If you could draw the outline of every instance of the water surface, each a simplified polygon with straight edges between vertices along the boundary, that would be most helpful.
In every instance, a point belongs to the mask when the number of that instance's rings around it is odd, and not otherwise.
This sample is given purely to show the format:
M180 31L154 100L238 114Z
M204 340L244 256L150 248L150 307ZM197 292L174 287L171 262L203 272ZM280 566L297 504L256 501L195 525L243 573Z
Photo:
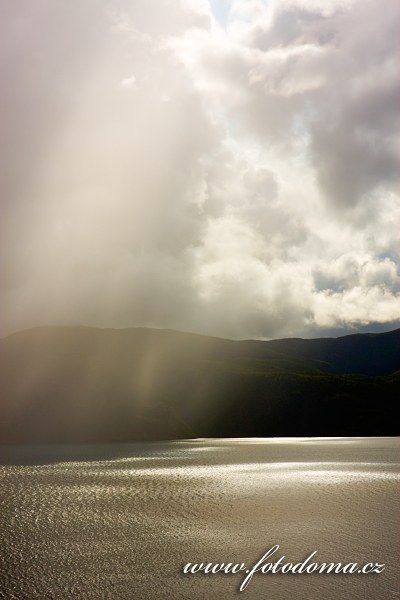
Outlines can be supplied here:
M237 597L283 599L399 599L400 477L400 440L396 438L279 439L205 440L101 446L63 446L9 447L0 449L0 518L1 578L0 597L35 600L73 598L86 599L221 599ZM275 543L281 546L276 558L284 554L288 562L299 562L316 549L318 562L378 562L387 564L381 575L255 575L245 592L237 591L245 575L182 575L182 566L188 562L243 562L250 567Z

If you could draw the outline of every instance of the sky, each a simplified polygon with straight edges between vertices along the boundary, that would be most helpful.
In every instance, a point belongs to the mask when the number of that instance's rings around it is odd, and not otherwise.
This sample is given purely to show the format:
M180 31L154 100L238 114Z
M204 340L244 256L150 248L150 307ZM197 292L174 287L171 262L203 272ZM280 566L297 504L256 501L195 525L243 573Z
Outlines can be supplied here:
M119 0L0 0L0 144L1 252L0 295L2 336L30 327L48 324L170 328L232 338L320 337L362 331L382 331L400 327L400 191L399 187L400 7L398 0Z

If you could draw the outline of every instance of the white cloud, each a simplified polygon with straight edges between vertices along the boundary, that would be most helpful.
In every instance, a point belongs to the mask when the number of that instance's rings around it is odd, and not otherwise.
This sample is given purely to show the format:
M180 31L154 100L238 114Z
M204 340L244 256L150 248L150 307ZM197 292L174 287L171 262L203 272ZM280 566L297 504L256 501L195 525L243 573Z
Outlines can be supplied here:
M400 317L399 244L400 201L396 169L399 157L399 117L396 105L400 84L397 66L399 4L390 0L383 6L376 0L263 2L259 0L236 0L224 15L224 28L217 23L206 0L173 0L103 3L44 2L39 6L26 1L7 9L4 19L5 61L2 134L9 151L2 167L4 208L2 242L7 260L2 269L1 301L6 318L4 332L44 323L82 323L105 326L147 325L178 328L234 337L278 337L398 321Z

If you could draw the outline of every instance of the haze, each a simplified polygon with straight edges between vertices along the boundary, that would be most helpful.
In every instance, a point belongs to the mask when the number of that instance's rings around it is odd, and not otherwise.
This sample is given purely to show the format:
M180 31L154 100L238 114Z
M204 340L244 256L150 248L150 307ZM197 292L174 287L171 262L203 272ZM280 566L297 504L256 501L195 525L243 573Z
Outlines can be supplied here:
M319 336L344 332L389 329L400 325L399 226L399 99L400 4L395 0L275 0L211 0L117 0L113 1L1 0L0 25L2 42L0 120L3 155L0 162L2 263L0 299L3 317L1 336L26 327L48 324L173 328L234 338L255 337Z

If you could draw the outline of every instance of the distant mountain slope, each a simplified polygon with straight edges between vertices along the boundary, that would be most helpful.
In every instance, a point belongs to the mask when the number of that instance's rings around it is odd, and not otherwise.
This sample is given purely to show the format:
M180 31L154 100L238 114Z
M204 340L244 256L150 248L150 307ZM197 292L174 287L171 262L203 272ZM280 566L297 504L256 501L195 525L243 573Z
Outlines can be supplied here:
M400 369L400 329L378 334L358 334L345 336L337 338L326 338L306 340L302 339L291 339L275 340L268 342L269 347L290 357L300 356L307 360L317 361L321 369L341 374L387 375Z
M339 435L396 435L399 429L395 419L400 378L395 372L400 370L400 330L379 334L352 335L334 339L292 339L268 341L234 341L166 330L138 329L113 330L84 327L44 327L16 333L0 341L0 442L97 440L101 441L208 436Z

